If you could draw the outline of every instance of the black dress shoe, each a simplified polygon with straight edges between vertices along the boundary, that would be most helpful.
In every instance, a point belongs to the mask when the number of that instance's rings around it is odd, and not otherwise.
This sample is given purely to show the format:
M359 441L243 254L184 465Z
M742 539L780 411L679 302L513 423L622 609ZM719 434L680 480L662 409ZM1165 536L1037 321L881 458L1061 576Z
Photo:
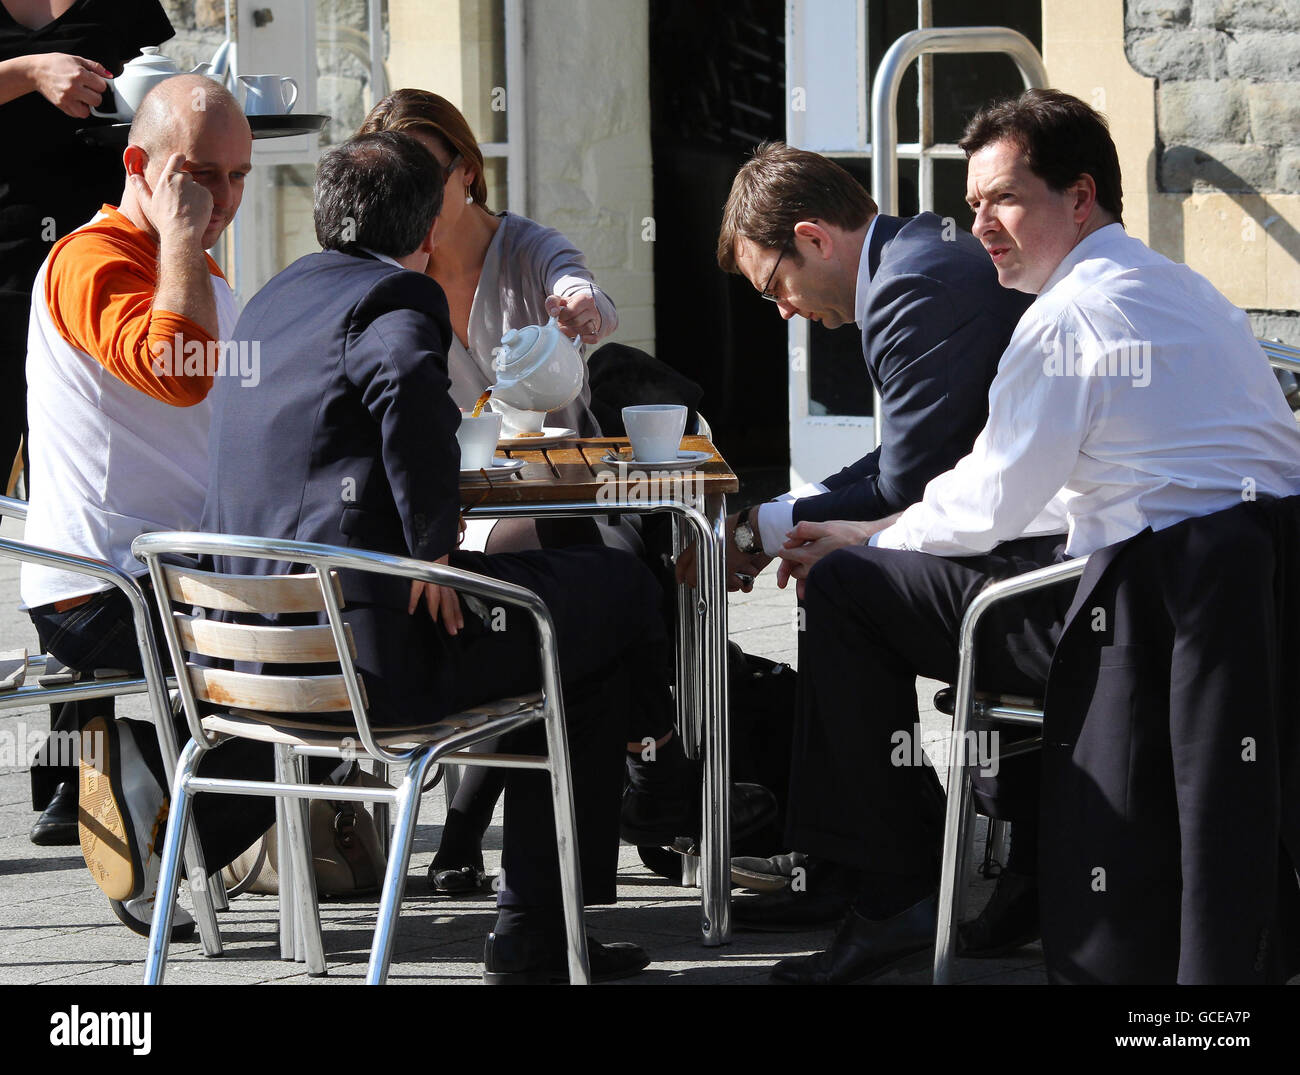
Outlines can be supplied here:
M74 846L79 845L77 785L71 781L58 784L50 801L30 831L30 841L34 844L44 846Z
M461 895L490 890L491 886L490 880L481 864L458 867L446 867L435 862L430 864L427 875L431 887L435 893L446 895Z
M878 921L866 919L855 911L850 912L828 950L808 956L783 960L772 969L771 980L776 983L805 985L828 984L847 984L877 977L915 953L934 946L937 915L937 895L931 895L889 919Z
M564 939L556 939L549 935L525 934L501 934L489 933L485 946L483 982L492 985L527 984L566 984L570 981ZM593 983L635 976L651 962L643 948L628 942L601 944L588 935L587 940L590 978Z
M800 885L787 887L775 892L749 898L738 898L733 901L733 921L737 927L756 931L793 932L812 930L836 925L848 912L861 887L861 880L859 872L824 860L813 860Z
M731 884L761 892L772 892L779 891L789 886L797 870L803 870L806 878L810 857L800 852L790 852L765 858L755 857L733 857L731 861Z
M625 792L621 812L620 836L626 842L640 846L667 846L683 836L698 840L700 829L700 796L698 786L688 783L675 793L659 793L641 790L630 784ZM741 783L732 785L730 791L730 822L732 840L740 840L762 829L774 819L779 808L776 798L770 790L760 785Z
M993 895L978 917L959 926L959 954L971 958L991 958L1004 955L1040 938L1038 890L1036 876L1014 873L1004 870L998 878Z

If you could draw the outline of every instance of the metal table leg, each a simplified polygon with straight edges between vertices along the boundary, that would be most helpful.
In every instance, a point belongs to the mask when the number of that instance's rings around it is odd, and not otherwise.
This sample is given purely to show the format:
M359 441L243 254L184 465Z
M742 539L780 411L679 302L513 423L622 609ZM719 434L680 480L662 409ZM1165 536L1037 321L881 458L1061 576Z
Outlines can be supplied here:
M725 573L725 497L707 496L704 508L712 539L701 543L708 555L701 556L700 619L700 646L703 686L707 686L707 694L702 695L704 777L702 843L701 847L702 899L701 927L705 946L729 944L731 928L730 878L728 689L726 659L727 629L727 597Z

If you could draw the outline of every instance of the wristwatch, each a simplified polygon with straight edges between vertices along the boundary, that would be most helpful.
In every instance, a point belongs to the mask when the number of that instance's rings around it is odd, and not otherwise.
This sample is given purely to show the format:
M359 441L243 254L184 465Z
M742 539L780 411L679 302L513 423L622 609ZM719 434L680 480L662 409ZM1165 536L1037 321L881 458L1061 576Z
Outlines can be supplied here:
M747 508L740 512L734 532L734 541L739 551L748 555L761 551L761 546L754 529L748 521L751 509Z

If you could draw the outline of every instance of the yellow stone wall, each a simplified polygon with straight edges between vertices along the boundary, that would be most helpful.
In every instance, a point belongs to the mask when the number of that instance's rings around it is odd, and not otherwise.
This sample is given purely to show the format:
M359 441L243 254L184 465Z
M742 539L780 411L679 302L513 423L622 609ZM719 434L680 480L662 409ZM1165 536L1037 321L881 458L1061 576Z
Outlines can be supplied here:
M1135 72L1124 53L1124 0L1101 0L1083 5L1074 0L1043 0L1043 53L1051 84L1088 102L1108 116L1120 157L1125 193L1125 222L1129 231L1172 259L1184 262L1211 280L1233 303L1243 308L1265 310L1300 310L1300 195L1220 193L1160 193L1156 188L1155 170L1156 124L1156 82Z

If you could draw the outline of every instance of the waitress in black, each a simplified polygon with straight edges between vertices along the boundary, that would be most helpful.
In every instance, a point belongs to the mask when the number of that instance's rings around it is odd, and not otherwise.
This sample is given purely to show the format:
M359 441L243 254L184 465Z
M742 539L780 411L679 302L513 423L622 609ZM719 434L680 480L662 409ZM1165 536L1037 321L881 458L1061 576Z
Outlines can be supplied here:
M0 483L6 481L26 428L25 358L31 291L36 274L55 241L90 220L104 203L117 204L125 184L121 149L88 146L76 132L83 127L113 122L89 116L91 106L99 106L110 77L145 46L161 44L175 33L158 0L0 0L0 129L4 150L0 155ZM31 833L34 843L77 844L75 769L36 764L32 768L33 809L45 809Z

